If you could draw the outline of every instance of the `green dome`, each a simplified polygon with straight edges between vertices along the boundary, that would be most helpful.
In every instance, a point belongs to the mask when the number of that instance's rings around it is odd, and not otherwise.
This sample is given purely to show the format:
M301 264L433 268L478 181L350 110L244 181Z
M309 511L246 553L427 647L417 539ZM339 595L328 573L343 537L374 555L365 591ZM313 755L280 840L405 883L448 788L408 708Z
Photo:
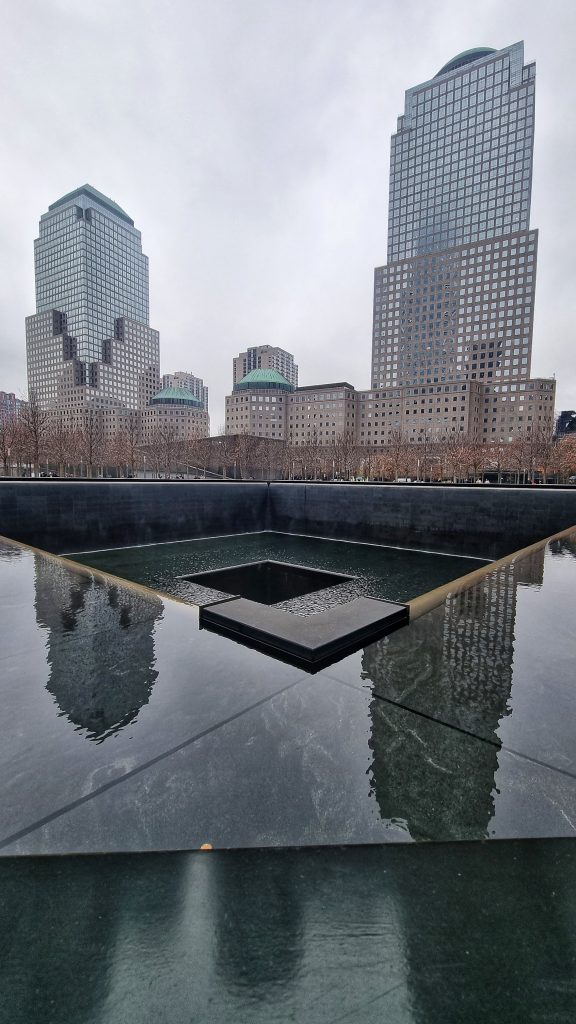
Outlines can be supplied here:
M234 391L259 389L266 390L281 390L291 392L294 390L294 386L280 373L273 369L254 369L244 376L233 388Z
M150 401L150 405L158 405L162 404L177 405L198 408L202 408L202 403L188 390L184 388L167 387L152 397Z
M441 68L439 72L433 77L438 77L444 74L457 69L468 64L497 52L495 49L486 47L478 47L463 52L457 55Z

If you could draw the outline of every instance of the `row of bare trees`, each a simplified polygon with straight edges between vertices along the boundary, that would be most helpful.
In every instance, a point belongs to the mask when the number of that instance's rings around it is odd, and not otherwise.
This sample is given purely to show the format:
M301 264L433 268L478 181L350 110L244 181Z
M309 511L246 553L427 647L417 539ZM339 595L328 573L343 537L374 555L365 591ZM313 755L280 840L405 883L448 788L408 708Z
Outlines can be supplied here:
M405 438L399 432L390 436L389 443L380 448L354 445L349 438L339 438L330 446L315 445L313 438L307 445L287 448L284 463L284 476L311 479L349 479L354 478L391 480L472 481L489 479L501 482L529 483L537 480L563 482L576 474L576 435L569 435L557 441L538 433L515 438L512 442L480 443L474 439L452 436L438 441L424 435L416 442Z
M54 474L59 477L134 476L142 472L157 476L170 476L175 467L190 461L193 442L182 442L172 426L160 427L143 437L140 417L136 412L127 414L122 421L122 428L113 437L107 432L102 411L97 409L84 411L78 425L72 429L63 415L43 411L32 396L19 415L0 415L0 459L4 476L34 476Z
M122 428L111 438L106 431L102 411L86 410L77 428L70 429L61 415L43 411L33 396L18 416L0 415L0 460L4 476L54 474L60 477L127 476L146 475L169 478L174 472L242 479L252 478L317 479L434 480L460 481L486 479L519 483L550 479L563 482L576 474L576 434L554 441L537 431L506 443L483 443L458 435L436 440L424 433L417 442L396 431L383 447L360 446L348 435L340 435L329 445L320 444L315 436L299 446L246 434L181 440L173 427L159 428L143 437L140 416L129 412L122 421Z

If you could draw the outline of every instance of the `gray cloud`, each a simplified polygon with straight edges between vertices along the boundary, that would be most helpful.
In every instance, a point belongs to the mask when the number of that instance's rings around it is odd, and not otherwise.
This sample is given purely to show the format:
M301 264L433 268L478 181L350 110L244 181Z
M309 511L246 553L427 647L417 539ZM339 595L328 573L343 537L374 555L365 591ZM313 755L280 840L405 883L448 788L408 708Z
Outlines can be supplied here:
M162 370L191 369L210 386L213 429L223 421L223 397L231 388L231 358L249 344L272 343L295 352L303 383L344 378L359 387L369 386L373 267L385 262L389 144L407 88L432 76L454 53L481 44L499 47L524 38L527 58L538 62L537 113L532 225L540 229L540 257L532 370L534 374L558 375L558 408L576 406L576 361L572 336L576 312L570 259L576 225L573 198L575 90L572 57L576 12L567 4L484 3L351 0L198 0L171 2L127 0L84 6L76 0L33 0L6 5L0 19L5 54L0 70L0 121L4 143L0 229L3 273L0 277L0 390L26 390L24 316L35 311L32 244L40 214L58 197L87 180L120 203L135 220L150 258L151 323L161 331Z

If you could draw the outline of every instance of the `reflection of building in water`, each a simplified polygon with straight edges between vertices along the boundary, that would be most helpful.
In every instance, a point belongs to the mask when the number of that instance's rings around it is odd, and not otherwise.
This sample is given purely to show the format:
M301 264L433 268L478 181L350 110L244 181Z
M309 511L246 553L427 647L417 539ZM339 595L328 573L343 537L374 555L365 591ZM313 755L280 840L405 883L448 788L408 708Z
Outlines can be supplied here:
M549 549L552 555L561 557L565 554L571 555L572 557L576 558L576 532L568 537L567 537L549 542Z
M471 589L448 597L445 603L403 629L366 649L363 656L363 676L374 683L375 698L371 704L372 729L370 745L373 751L372 786L383 818L404 819L414 839L438 836L460 838L484 836L494 809L492 795L499 743L497 732L500 721L510 713L517 586L540 584L543 579L544 549L492 572ZM416 715L392 706L390 702L421 713Z
M301 870L292 856L258 856L258 870L254 875L252 857L228 857L210 858L211 876L211 892L215 907L216 961L218 975L230 991L250 991L254 999L259 990L266 994L273 988L277 995L297 977L304 951L302 946L304 926L301 903L298 898Z
M478 728L484 723L483 733L496 731L500 719L509 715L508 702L511 690L516 612L516 593L518 585L541 585L543 581L544 548L524 558L502 567L489 574L481 584L448 598L444 607L443 662L450 665L454 701L479 717Z
M0 558L6 561L12 561L21 558L22 552L20 548L6 543L0 543Z
M163 614L161 601L89 576L71 574L68 569L49 559L36 558L36 613L38 624L48 628L47 656L50 672L47 688L54 696L62 712L74 725L86 730L88 738L101 742L116 733L136 718L141 707L147 703L156 678L153 632L155 622Z

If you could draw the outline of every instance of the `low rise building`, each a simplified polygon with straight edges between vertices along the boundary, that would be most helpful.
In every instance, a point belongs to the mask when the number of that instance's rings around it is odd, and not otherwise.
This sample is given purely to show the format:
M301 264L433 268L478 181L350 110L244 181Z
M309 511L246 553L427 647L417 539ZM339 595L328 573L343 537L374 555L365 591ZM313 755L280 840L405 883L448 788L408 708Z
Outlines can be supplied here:
M358 391L348 382L328 383L290 389L284 379L285 397L280 400L270 371L252 371L235 386L233 395L226 399L226 433L247 433L259 436L282 438L294 446L310 444L328 446L344 438L362 446L379 448L401 436L407 443L426 436L433 442L457 436L479 443L510 442L520 436L536 435L551 438L554 428L555 380L536 378L489 382L479 380L384 388Z
M185 440L209 436L209 417L200 400L183 388L178 388L166 388L152 397L148 406L142 410L142 432L144 441L149 440L156 431L170 432L175 440Z
M225 428L226 434L246 434L277 439L286 439L287 408L290 397L294 391L294 387L282 374L275 370L253 369L234 385L233 394L226 397L226 417Z
M17 418L28 403L24 400L18 399L14 393L8 393L0 390L0 418Z
M346 436L356 440L356 430L358 406L357 393L351 384L344 382L338 382L302 387L296 389L289 399L286 434L288 441L296 447L312 443L324 446L334 444L337 439Z

